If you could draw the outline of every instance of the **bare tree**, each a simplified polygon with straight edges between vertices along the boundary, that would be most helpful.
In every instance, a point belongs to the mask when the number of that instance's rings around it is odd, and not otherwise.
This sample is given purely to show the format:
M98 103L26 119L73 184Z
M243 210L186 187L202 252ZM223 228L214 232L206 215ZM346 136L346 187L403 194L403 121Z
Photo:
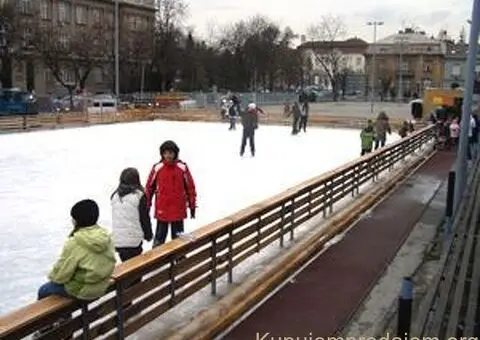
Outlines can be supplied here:
M331 83L334 95L334 100L337 100L339 89L339 83L341 76L341 71L345 68L343 54L337 47L336 43L339 39L344 38L347 33L346 25L342 19L337 16L327 15L322 17L318 24L311 25L308 29L308 33L309 39L318 42L313 49L313 54Z
M31 25L31 34L26 39L25 44L31 48L32 52L38 56L46 67L50 70L53 76L58 83L68 90L71 100L71 106L73 106L73 102L72 98L74 89L84 89L88 78L93 70L98 67L103 70L110 60L111 42L112 44L111 32L106 25L102 24L79 26L78 25L74 28L70 25L62 25L43 22L36 22Z
M179 46L183 37L182 31L184 20L188 13L188 5L182 0L156 0L157 16L155 38L154 67L158 73L160 86L163 92L173 82L180 65L178 64L181 56Z
M14 64L14 61L19 59L22 50L21 39L23 28L20 24L20 14L17 5L14 1L6 1L2 0L0 3L0 83L4 88L8 88L12 87L12 80Z

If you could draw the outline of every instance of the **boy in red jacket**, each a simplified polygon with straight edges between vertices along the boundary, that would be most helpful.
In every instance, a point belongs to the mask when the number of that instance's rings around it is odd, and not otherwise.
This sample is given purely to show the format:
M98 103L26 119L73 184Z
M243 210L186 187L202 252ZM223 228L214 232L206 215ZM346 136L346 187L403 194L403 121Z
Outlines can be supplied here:
M154 239L154 247L165 243L169 224L171 225L171 231L172 239L176 239L179 235L184 232L184 220L187 216L187 204L190 211L191 219L195 218L196 200L196 190L193 178L186 164L178 159L179 151L179 147L172 141L166 141L160 147L161 161L154 165L148 177L145 190L148 208L150 208L153 196L156 195L155 206L155 212L154 216L157 220L157 227Z

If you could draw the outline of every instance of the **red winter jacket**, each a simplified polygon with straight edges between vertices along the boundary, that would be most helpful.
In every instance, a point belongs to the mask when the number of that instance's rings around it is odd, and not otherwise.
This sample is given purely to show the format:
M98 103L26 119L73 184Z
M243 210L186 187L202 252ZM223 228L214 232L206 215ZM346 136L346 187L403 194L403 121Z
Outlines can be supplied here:
M187 217L187 204L191 211L195 209L196 205L196 192L194 180L186 164L180 160L176 160L171 164L163 161L154 165L147 180L145 192L149 210L150 208L152 199L154 194L156 196L155 205L155 219L168 222L183 220Z

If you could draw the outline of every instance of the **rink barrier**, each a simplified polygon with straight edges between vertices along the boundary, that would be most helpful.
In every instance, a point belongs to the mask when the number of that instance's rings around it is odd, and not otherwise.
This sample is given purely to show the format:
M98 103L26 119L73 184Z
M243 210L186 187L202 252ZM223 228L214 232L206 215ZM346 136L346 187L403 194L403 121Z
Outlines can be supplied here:
M105 295L98 300L85 304L57 296L52 296L24 307L0 318L0 339L21 339L51 324L64 315L72 313L71 317L37 339L57 339L74 334L79 339L91 339L101 336L105 339L122 339L131 334L199 291L210 285L211 294L216 295L218 280L226 277L228 284L233 283L234 268L245 260L274 242L278 242L279 247L284 247L288 241L294 240L296 228L315 216L322 214L326 218L332 214L334 205L348 196L357 197L360 186L378 180L380 174L393 169L394 165L403 163L408 156L432 143L435 134L432 126L414 132L407 137L319 176L315 177L272 197L194 231L189 238L185 237L174 240L116 266L109 289ZM140 283L134 281L141 278Z

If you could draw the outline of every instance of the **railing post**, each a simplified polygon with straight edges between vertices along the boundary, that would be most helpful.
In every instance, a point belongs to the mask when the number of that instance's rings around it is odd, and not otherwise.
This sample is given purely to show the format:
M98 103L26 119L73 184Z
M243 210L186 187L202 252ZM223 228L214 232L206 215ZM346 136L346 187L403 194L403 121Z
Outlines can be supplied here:
M329 201L328 199L329 205L329 215L333 213L333 196L334 184L333 186L334 179L333 179L329 181L329 191L328 189L329 195Z
M283 248L284 246L284 235L285 217L285 203L282 203L281 210L280 228L281 233L280 236L280 247Z
M310 189L308 193L308 214L309 218L311 217L312 213L311 213L312 197L312 189Z
M89 331L88 312L88 303L84 302L81 302L81 313L82 333L82 340L87 340L90 338L89 335Z
M456 175L455 170L451 169L448 175L447 189L446 206L445 218L446 222L445 231L445 241L448 241L450 237L452 232L451 227L452 229L452 225L454 210L454 205L455 183L455 179Z
M215 237L212 241L211 250L211 293L212 295L216 295L217 287L216 288L217 268L217 246L216 239Z
M291 201L291 207L292 219L290 229L290 240L291 242L294 238L294 234L295 220L295 197L293 197Z
M329 183L330 182L326 181L323 188L324 189L323 200L323 218L326 218L327 216L327 211L329 196Z
M115 301L116 305L116 310L117 318L116 316L117 332L117 340L121 340L125 339L124 328L125 318L124 314L123 301L123 281L117 281L116 284L116 297Z
M413 289L413 283L411 277L406 277L403 279L401 293L398 302L398 310L397 333L397 337L404 339L409 339L410 330L411 324L412 311Z
M257 253L259 253L261 249L260 247L261 237L261 229L262 217L260 216L258 217L257 226L256 242L257 246Z
M175 297L176 299L175 292L175 260L172 256L171 262L170 260L169 277L170 284L169 287L169 291L170 295L169 306L171 308L175 306Z
M26 130L27 128L27 117L28 116L24 115L21 117L23 118L22 121L22 126L23 130Z
M228 251L228 283L233 283L233 225L232 228L229 232Z

